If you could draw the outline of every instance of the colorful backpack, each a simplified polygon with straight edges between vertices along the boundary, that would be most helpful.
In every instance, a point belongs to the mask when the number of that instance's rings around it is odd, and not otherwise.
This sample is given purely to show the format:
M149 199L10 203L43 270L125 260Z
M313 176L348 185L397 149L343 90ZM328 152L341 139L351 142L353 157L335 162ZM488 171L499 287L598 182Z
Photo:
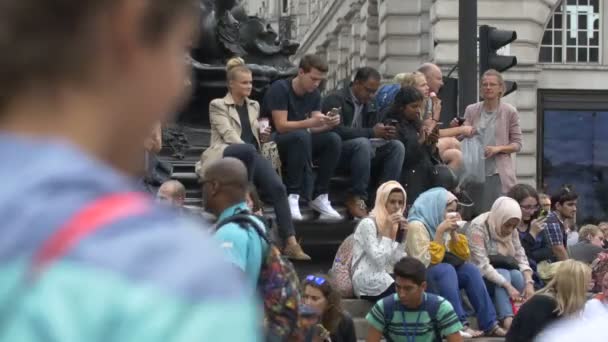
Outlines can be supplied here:
M602 282L603 278L608 271L608 252L601 252L595 260L591 263L592 271L592 278L594 282L594 287L592 292L597 293L602 292Z
M355 241L354 238L354 234L350 234L340 245L335 257L332 267L329 272L334 281L336 287L343 298L350 298L354 297L354 293L352 281L353 272L361 259L360 257L353 265L353 249Z
M278 247L269 240L266 234L260 227L260 223L254 219L252 213L242 212L225 219L217 224L218 229L229 223L235 223L245 229L252 227L261 238L266 241L269 247L268 252L263 262L258 283L258 289L263 300L265 315L264 325L267 341L288 341L291 335L298 329L299 307L301 302L299 278L291 262L282 256Z

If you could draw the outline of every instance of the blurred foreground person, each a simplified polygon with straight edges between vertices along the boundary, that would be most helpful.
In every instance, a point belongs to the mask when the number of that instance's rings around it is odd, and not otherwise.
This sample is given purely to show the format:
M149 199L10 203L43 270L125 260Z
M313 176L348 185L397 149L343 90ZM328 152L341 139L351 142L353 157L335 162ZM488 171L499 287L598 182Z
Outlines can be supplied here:
M12 52L0 55L0 155L4 166L0 171L4 186L0 203L3 220L0 239L0 273L2 277L0 299L0 341L32 342L37 341L258 341L257 320L254 303L244 295L243 282L209 237L201 233L199 225L178 217L171 211L155 205L153 200L137 192L133 176L143 168L143 143L156 122L166 122L166 113L174 113L186 97L184 83L190 74L184 58L195 35L200 5L198 0L116 0L112 1L0 0L0 50ZM28 199L23 201L22 192L27 191Z
M544 329L559 320L579 317L587 300L587 290L591 281L591 269L584 263L570 259L560 264L554 277L546 286L523 304L514 319L506 338L506 342L523 342L532 341L543 333ZM543 339L543 341L572 341L576 339L559 338ZM575 340L587 341L581 339Z

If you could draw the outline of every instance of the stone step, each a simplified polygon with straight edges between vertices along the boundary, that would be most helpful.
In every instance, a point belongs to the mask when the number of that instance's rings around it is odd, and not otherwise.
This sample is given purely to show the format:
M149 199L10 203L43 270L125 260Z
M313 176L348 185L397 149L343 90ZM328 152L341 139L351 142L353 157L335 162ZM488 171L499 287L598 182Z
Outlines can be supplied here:
M342 305L343 309L350 313L351 317L359 317L364 318L373 306L374 303L365 300L359 299L342 299Z

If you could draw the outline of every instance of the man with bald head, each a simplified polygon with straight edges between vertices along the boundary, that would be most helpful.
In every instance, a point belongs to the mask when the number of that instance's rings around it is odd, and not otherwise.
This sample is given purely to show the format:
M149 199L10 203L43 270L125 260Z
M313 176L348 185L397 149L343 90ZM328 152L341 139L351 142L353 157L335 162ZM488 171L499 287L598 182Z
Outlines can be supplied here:
M203 202L206 210L216 216L219 222L238 214L250 214L262 231L266 232L265 224L250 213L246 201L246 197L248 190L248 174L245 165L239 160L235 158L223 158L212 163L208 166L202 178L202 186ZM229 261L234 264L245 273L251 292L255 291L264 257L267 253L269 246L254 227L240 225L236 223L228 223L218 228L214 237L219 241Z
M157 198L161 201L172 205L179 208L183 206L185 201L186 191L184 185L180 182L176 180L170 180L163 183L159 189L157 193Z
M426 78L429 88L430 92L435 92L433 93L438 94L440 90L443 85L443 78L441 70L438 66L432 63L424 63L419 67L418 71L424 74Z

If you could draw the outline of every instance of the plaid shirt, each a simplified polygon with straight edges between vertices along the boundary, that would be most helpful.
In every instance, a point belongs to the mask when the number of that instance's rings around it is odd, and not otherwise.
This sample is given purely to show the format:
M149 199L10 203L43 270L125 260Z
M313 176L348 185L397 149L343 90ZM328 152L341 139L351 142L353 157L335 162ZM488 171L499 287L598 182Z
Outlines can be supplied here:
M560 219L555 211L552 211L548 216L546 222L546 226L545 233L551 245L551 246L562 245L565 247L567 246L567 240L564 223Z

